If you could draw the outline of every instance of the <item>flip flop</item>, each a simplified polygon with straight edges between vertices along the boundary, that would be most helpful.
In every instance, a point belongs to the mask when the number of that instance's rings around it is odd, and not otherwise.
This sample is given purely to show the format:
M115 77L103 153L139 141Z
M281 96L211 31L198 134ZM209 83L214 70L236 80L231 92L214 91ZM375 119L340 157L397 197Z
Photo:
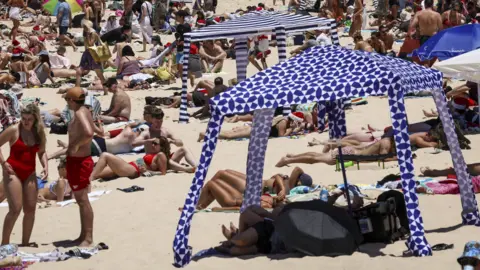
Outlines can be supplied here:
M432 245L432 250L435 251L440 251L449 249L453 249L454 245L455 244L450 244L440 243L442 244L437 244L433 246Z

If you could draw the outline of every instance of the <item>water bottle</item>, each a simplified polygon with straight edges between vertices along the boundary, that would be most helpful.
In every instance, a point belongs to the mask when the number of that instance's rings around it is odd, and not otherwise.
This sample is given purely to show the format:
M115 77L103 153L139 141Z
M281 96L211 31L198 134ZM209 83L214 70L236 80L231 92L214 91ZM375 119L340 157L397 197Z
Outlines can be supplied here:
M18 250L18 246L15 244L8 244L6 245L0 246L0 258L3 258L7 256L15 254Z
M328 200L328 194L329 194L327 190L328 189L323 188L320 193L320 200L321 200L325 202L329 201Z

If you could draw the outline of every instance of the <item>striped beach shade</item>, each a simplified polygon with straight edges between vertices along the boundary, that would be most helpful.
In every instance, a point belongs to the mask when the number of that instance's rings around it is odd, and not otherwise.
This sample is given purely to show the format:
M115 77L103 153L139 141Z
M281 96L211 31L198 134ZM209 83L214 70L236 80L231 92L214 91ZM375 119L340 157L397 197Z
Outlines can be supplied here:
M404 102L404 94L431 90L443 124L458 181L461 196L463 224L480 226L480 218L473 188L454 128L453 120L447 107L445 95L442 88L442 74L438 71L396 58L333 46L317 46L308 49L300 54L260 72L238 84L231 89L214 97L210 101L211 117L206 131L200 161L185 202L177 228L173 246L175 265L180 267L188 264L191 258L191 248L188 244L191 222L209 166L212 160L225 115L254 112L254 117L247 158L247 182L243 200L242 210L251 205L260 205L265 153L275 108L320 101L333 103L338 100L360 96L378 96L388 95L395 144L411 236L407 241L408 248L417 256L430 256L432 251L425 237L423 222L415 189L414 169ZM329 124L336 134L346 127L345 119L337 119Z
M188 106L187 98L188 72L188 65L190 49L190 44L197 41L219 39L231 38L235 39L237 78L239 82L246 79L248 60L247 39L252 36L268 34L275 34L276 38L279 57L279 62L283 62L287 59L286 50L286 35L290 33L297 33L310 30L330 30L333 45L339 45L339 41L336 24L335 20L302 15L295 15L276 12L268 12L264 11L248 13L238 18L217 24L198 29L184 35L184 57L182 77L182 91L179 120L179 123L188 123L189 117L187 110ZM290 107L285 107L284 114L290 113Z

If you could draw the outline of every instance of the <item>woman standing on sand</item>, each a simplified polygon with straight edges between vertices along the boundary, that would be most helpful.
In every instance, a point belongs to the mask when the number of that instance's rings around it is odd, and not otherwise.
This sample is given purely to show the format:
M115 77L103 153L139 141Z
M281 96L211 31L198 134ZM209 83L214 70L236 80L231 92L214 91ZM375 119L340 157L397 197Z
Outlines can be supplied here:
M22 208L24 213L23 224L23 228L22 245L28 246L34 223L38 189L37 191L36 163L36 156L37 154L43 167L43 178L48 178L48 165L47 156L45 151L46 141L46 136L39 109L35 104L28 104L21 112L21 119L19 124L15 126L11 126L0 134L0 147L8 142L10 146L10 155L6 161L0 150L0 162L2 166L3 174L3 183L9 207L9 211L5 217L3 227L2 240L1 245L5 245L10 243L10 238L13 228Z
M352 23L350 27L349 34L350 37L354 37L355 35L361 31L363 23L363 16L362 18L364 6L362 0L355 0L354 15L353 13L352 19Z
M141 28L143 39L143 52L146 52L146 45L151 43L151 39L153 34L153 30L152 23L154 22L151 22L153 9L152 5L151 0L146 0L141 6L141 16L139 20L139 21Z

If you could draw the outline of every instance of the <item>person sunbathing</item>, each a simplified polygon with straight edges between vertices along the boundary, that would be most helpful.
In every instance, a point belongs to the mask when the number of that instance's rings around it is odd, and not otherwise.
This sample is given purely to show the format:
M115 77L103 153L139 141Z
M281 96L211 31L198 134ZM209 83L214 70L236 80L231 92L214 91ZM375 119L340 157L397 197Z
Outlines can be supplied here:
M165 175L170 167L169 165L170 153L170 147L168 139L164 137L152 139L151 144L152 144L154 153L150 153L132 162L127 162L119 157L109 153L102 153L90 177L90 181L98 179L108 179L116 177L123 177L136 178L142 175L148 176L155 172L160 172L161 175ZM184 166L186 171L191 172L192 168L188 168Z
M287 117L282 116L278 116L273 119L272 124L271 130L269 136L273 138L287 136L300 133L303 134L307 128L303 120L299 121L291 115ZM220 139L231 140L243 138L249 138L252 130L252 125L245 125L243 126L235 127L231 130L227 131L221 131L218 137ZM205 132L200 132L199 136L197 141L200 142L205 138Z
M208 207L212 202L217 201L221 206L212 209L215 211L222 210L234 210L239 209L243 202L243 196L246 186L246 175L240 172L232 170L220 170L205 185L202 189L196 208L200 210ZM263 181L263 188L264 192L277 194L276 197L267 196L262 196L262 207L267 208L272 208L276 203L284 200L292 188L300 185L305 186L312 186L312 178L300 168L296 167L292 171L290 176L275 174L269 179Z
M115 154L129 153L133 151L133 147L134 148L143 144L145 140L142 139L140 135L142 131L147 130L148 126L140 127L139 131L135 132L129 127L127 127L117 136L113 138L105 138L98 136L94 136L91 145L91 156L100 156L104 152ZM66 154L68 144L67 144L59 140L57 142L59 147L62 147L62 149L50 155L49 154L49 159L56 159Z
M453 167L442 169L431 169L431 168L427 166L428 167L421 167L420 171L423 176L434 177L447 176L451 175L455 175L456 173ZM472 163L467 165L467 169L470 175L475 176L476 176L480 175L480 163Z
M68 183L66 173L66 159L61 159L59 164L57 168L59 175L59 179L44 187L38 190L38 202L44 202L55 201L60 202L66 199L72 199L73 195L72 191Z
M125 92L122 88L117 87L118 83L116 78L108 78L104 85L108 90L109 92L113 93L109 109L99 116L102 121L107 124L119 122L129 121L131 110L131 103L130 98Z
M203 70L207 73L217 73L222 71L223 65L225 58L226 60L227 53L223 50L221 46L215 44L213 40L204 41L199 51L202 61Z
M282 157L275 167L282 167L294 163L305 163L307 164L324 163L328 165L335 165L338 154L338 148L334 147L329 147L324 149L324 152L320 153L316 152L308 152L296 155L288 154L284 157ZM365 147L364 145L358 146L354 146L346 142L342 142L342 153L345 155L363 155L367 156L374 155L383 155L395 152L394 142L393 138L386 137Z

